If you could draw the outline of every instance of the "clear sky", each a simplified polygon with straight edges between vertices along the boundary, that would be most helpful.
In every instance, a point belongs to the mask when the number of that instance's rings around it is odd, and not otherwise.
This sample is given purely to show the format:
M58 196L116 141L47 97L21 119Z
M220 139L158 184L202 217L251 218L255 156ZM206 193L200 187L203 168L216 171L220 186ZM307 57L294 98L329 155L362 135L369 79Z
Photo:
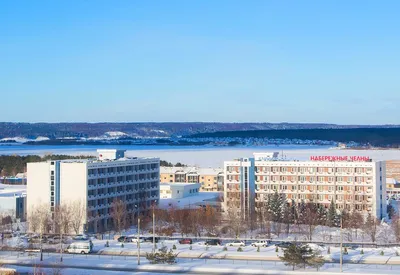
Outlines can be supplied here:
M82 0L36 1L1 0L0 8L0 121L49 122L104 121L183 121L260 122L322 122L344 124L400 124L400 1L336 0L301 1L189 0L176 1L168 0L86 1Z

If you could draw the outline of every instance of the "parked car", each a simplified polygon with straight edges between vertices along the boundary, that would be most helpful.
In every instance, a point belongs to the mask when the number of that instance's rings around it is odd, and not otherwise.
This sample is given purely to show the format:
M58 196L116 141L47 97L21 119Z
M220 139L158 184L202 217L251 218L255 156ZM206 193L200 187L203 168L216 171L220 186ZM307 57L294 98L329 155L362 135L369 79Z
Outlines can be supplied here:
M244 242L239 240L235 240L235 241L228 243L225 245L228 246L243 247L245 246L245 243Z
M138 243L138 238L134 236L128 236L129 241L130 240L129 242L136 243ZM140 237L139 240L140 243L144 242L145 238L144 240L144 237Z
M127 239L127 237L125 236L121 236L116 240L119 242L128 242Z
M70 244L66 250L67 253L78 254L87 254L91 252L92 250L93 245L92 244L90 241L83 241L79 242L74 242Z
M274 246L282 248L287 248L293 244L290 242L281 242L279 243L278 243Z
M74 236L73 239L74 240L89 240L88 236L83 234L79 234L79 235Z
M146 237L145 239L144 237L144 242L149 242L153 243L153 237ZM159 242L159 238L157 237L154 238L155 243L158 243Z
M179 240L179 243L182 244L192 244L193 243L192 239L188 238L183 239Z
M221 245L221 241L217 239L210 239L212 240L207 240L205 243L205 245L210 245L212 246Z
M251 246L256 247L267 247L269 245L270 241L266 240L258 240L260 241L253 242L251 245Z

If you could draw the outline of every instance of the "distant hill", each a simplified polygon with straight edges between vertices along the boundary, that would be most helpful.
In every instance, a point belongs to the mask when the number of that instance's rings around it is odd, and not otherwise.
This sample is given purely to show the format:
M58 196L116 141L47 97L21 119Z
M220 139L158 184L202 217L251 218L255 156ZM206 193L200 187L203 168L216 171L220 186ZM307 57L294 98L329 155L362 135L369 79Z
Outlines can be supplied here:
M230 131L207 133L201 133L188 136L191 138L259 138L282 139L318 140L323 140L339 142L355 142L359 144L367 144L372 146L389 147L400 147L400 127L395 128L361 128L339 129L299 129L277 130L266 130L234 131Z
M384 127L397 127L392 125L372 126L350 125L341 125L314 123L235 123L193 122L166 122L162 123L144 122L140 123L136 122L128 123L110 123L106 122L102 123L20 123L0 122L0 139L20 137L22 139L39 139L81 138L120 139L126 137L146 137L150 138L155 137L172 137L197 134L202 133L223 132L227 131L232 132L241 131L264 130L283 130L306 129L330 129Z

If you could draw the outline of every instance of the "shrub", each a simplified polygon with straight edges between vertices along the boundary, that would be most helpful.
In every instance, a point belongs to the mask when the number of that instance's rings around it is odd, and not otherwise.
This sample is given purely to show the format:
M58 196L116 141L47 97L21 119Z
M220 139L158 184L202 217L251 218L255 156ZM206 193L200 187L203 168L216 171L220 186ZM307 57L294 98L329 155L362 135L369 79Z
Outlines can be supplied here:
M189 248L189 250L192 250L192 245L190 245Z
M172 264L176 263L176 260L175 259L177 254L174 254L172 250L172 249L168 252L167 253L167 249L163 247L163 248L158 251L154 253L146 253L146 259L152 264L165 263Z
M347 247L344 247L344 251L343 254L347 255L348 253Z
M384 251L382 250L380 253L380 255L384 256L382 255L384 255Z
M276 246L275 252L278 253L279 252L279 248Z
M178 249L177 248L175 244L174 244L172 248L174 250Z
M327 254L331 254L330 246L329 248L328 246L327 253Z
M106 241L105 247L109 247L109 241Z
M258 245L257 250L257 252L260 252L260 247Z
M209 250L209 246L207 245L205 249L207 252Z
M396 251L395 254L397 256L399 256L400 255L398 251Z
M360 254L363 255L364 253L363 249L361 249Z
M223 247L223 251L228 251L228 249L225 245L225 247Z
M242 247L238 247L237 252L243 252L243 251Z
M124 248L124 244L122 242L121 244L121 248Z

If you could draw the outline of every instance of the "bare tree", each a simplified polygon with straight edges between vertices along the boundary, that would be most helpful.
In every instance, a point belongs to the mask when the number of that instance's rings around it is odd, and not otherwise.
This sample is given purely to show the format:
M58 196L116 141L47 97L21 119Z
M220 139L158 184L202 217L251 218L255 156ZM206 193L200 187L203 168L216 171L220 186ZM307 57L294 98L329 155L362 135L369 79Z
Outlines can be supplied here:
M74 201L70 204L71 218L71 226L75 233L75 234L79 234L80 233L84 217L85 217L85 207L82 201L78 200L75 201Z
M396 240L396 242L400 242L400 217L396 215L397 216L393 216L392 219L391 227L392 227Z
M361 227L362 228L364 220L362 215L359 211L355 210L353 210L352 214L351 212L350 226L355 232L355 237L357 240L358 236L358 231Z
M227 218L231 228L236 238L238 238L242 232L243 230L243 222L242 215L240 209L231 207L233 208L229 208L227 214Z
M28 215L28 219L29 229L31 232L38 232L39 228L39 221L36 217L37 212L35 206L34 208L33 206Z
M372 242L375 242L376 240L376 236L379 222L380 221L373 217L372 217L371 213L369 213L364 224L364 230L370 237Z
M112 203L112 210L111 214L113 219L114 227L115 230L120 234L122 230L126 228L127 212L127 206L125 202L120 199L118 199Z
M302 223L306 225L307 225L307 230L308 238L311 242L312 236L315 229L319 224L319 215L317 206L313 203L307 203L305 206L304 212L302 216Z

